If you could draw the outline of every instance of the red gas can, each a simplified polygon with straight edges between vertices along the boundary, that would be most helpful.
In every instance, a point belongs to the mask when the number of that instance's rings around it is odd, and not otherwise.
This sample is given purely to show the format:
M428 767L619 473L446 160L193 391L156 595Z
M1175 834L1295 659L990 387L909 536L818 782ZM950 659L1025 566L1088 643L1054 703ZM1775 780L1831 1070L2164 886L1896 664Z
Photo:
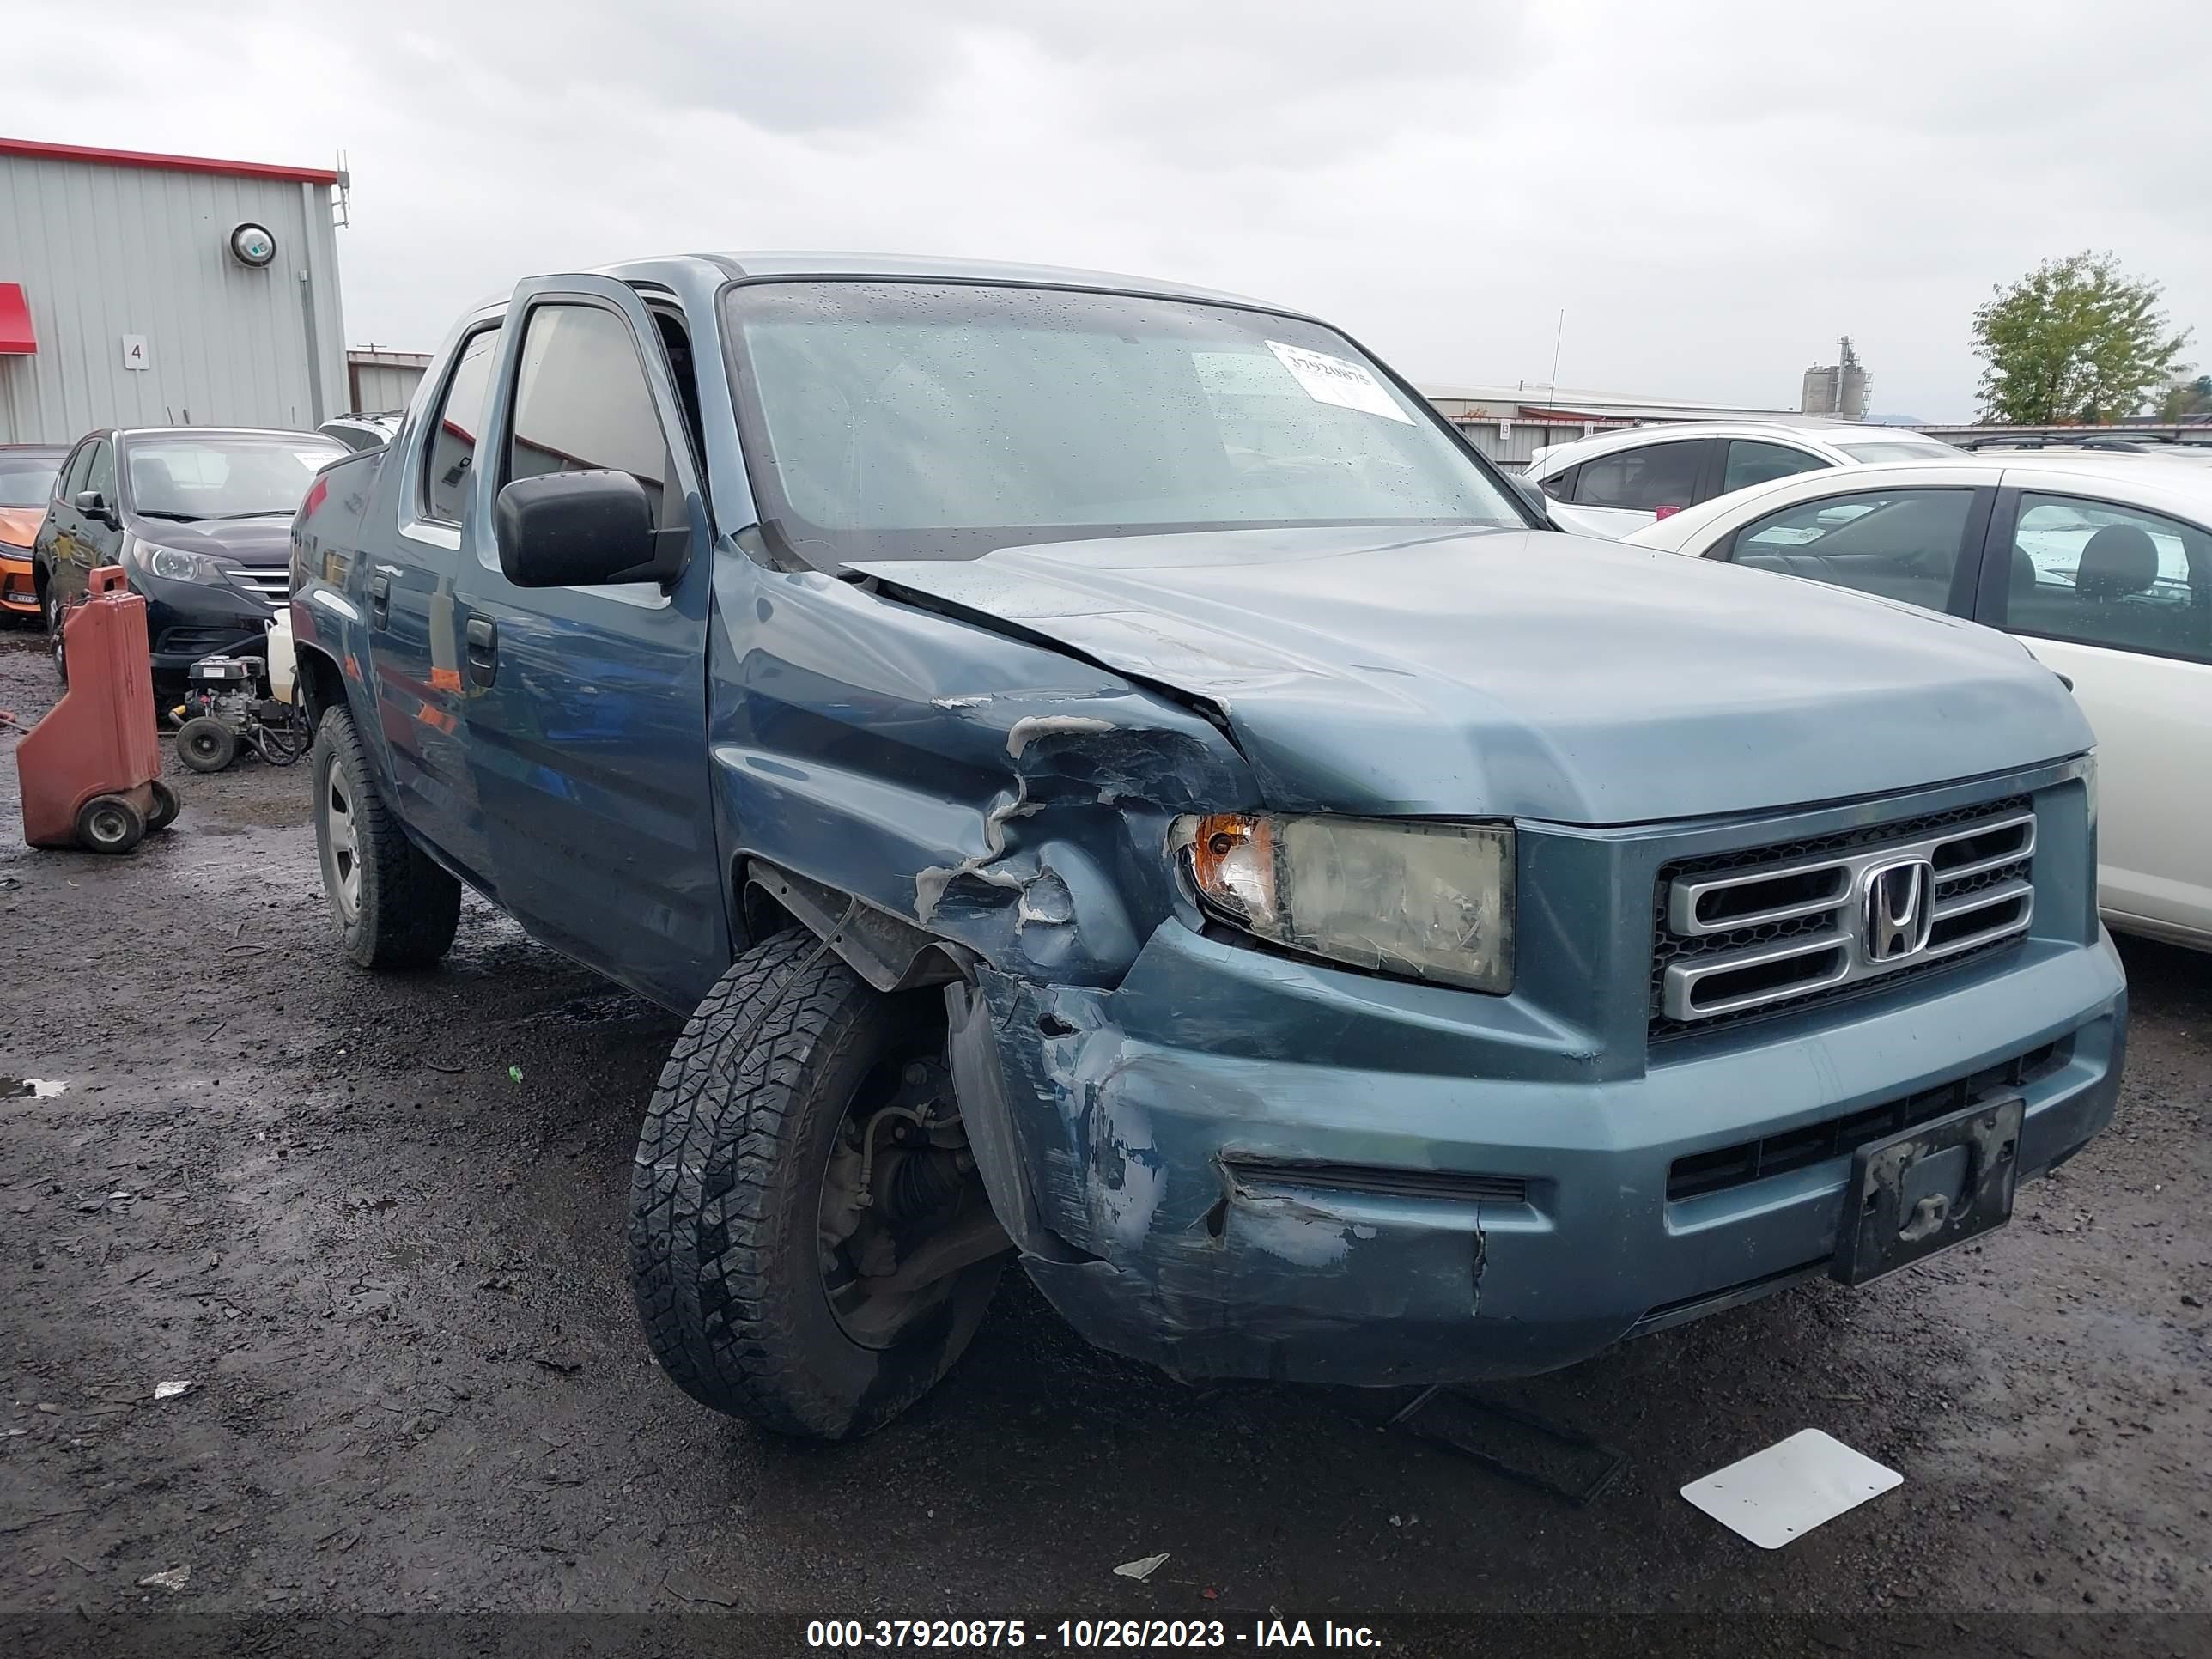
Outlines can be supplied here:
M161 759L153 704L144 599L127 591L122 569L108 566L91 573L91 598L66 614L63 639L69 683L62 698L16 745L25 840L44 848L80 846L102 852L127 853L149 831L166 828L178 814L178 798L158 777Z

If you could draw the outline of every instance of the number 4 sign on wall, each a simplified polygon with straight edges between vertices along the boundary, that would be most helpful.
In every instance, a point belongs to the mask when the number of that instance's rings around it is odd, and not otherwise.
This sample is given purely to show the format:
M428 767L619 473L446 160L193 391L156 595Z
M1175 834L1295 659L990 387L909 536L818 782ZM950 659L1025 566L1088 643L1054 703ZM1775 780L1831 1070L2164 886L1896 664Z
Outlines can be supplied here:
M127 334L121 337L123 366L126 370L143 371L149 368L150 362L146 337Z

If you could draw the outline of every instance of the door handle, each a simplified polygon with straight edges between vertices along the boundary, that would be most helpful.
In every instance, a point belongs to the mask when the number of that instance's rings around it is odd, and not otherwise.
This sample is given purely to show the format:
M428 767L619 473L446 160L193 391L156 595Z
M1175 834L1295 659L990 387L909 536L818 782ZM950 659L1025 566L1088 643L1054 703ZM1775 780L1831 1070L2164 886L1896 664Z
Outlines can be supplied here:
M474 683L488 686L494 683L497 670L497 637L495 625L489 618L471 616L466 622L465 631L465 652L470 678Z
M388 622L390 595L390 580L386 577L380 575L373 578L369 585L369 595L372 620L374 625L383 628Z

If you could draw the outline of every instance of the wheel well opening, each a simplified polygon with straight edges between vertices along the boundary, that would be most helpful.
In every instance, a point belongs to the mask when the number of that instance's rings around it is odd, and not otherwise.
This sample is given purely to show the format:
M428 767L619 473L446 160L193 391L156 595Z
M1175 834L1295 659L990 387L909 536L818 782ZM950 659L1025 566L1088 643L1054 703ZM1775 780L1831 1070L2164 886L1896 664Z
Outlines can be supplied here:
M803 926L797 916L775 898L755 883L746 882L743 888L741 920L746 934L746 945L755 945L775 935Z
M336 665L317 650L300 650L296 655L296 685L311 728L319 724L325 709L343 704L344 698L343 678Z

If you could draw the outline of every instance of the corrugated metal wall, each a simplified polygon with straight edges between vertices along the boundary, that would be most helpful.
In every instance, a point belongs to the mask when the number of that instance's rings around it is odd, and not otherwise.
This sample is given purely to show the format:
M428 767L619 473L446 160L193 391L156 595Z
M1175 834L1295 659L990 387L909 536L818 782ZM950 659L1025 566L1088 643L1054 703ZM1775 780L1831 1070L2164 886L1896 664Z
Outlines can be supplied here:
M404 410L410 404L416 388L427 371L422 367L356 362L351 365L350 373L356 393L353 399L352 409L361 412L379 412Z
M1477 450L1510 472L1520 472L1530 464L1537 449L1577 441L1593 431L1613 429L1614 423L1512 420L1503 423L1494 418L1460 418L1439 405Z
M0 278L24 286L38 343L35 355L0 357L0 441L65 441L100 425L243 424L307 428L340 410L344 397L343 323L328 187L297 182L0 154ZM266 225L278 244L273 264L258 270L237 264L225 249L230 228L246 220ZM144 336L150 366L142 372L124 368L123 336Z

